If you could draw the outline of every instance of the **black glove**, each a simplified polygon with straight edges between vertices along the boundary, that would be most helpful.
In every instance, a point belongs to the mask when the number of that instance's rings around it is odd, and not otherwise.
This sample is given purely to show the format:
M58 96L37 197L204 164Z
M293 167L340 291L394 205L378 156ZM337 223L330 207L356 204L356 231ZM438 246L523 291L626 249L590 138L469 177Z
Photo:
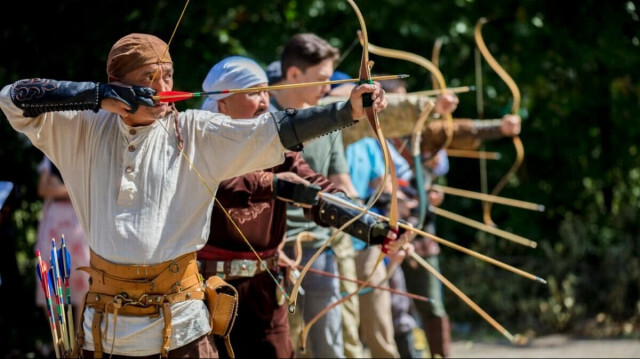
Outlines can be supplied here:
M370 234L370 244L386 244L387 239L387 235L390 229L389 223L386 221L378 221L371 227ZM406 230L398 225L398 230L397 237L399 238ZM408 223L405 221L399 220L399 223Z
M121 86L113 84L99 84L99 99L100 101L105 98L111 98L123 102L131 107L127 112L133 114L137 111L139 103L140 104L150 107L154 107L154 102L150 97L156 94L156 91L148 87L132 86Z

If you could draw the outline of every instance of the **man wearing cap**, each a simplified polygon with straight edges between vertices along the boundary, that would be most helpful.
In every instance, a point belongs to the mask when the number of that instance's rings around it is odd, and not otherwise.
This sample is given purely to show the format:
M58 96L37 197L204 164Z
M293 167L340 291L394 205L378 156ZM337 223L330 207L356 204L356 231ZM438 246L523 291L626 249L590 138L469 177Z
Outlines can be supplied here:
M233 122L228 116L206 111L177 112L173 105L152 100L152 95L173 89L173 65L166 43L153 35L130 34L117 41L109 53L107 65L108 83L59 81L48 79L26 79L7 85L0 91L0 107L14 129L24 134L61 170L91 249L91 268L82 268L91 274L91 281L78 341L85 358L101 357L104 352L122 356L218 357L217 349L210 334L211 326L196 262L196 252L207 243L215 191L222 180L281 163L287 150L298 150L302 143L365 117L361 95L370 91L375 102L373 108L379 111L387 105L378 84L361 86L353 91L350 101L332 106L289 112L268 113L253 119Z
M237 289L239 301L238 315L230 335L233 349L238 357L291 358L295 355L289 331L288 313L283 290L286 276L284 269L291 265L277 252L283 243L286 226L286 215L287 203L293 202L306 208L305 213L320 226L340 226L325 214L338 209L321 199L304 204L300 203L301 198L292 198L287 194L302 189L310 184L316 185L317 189L347 198L342 192L325 177L313 171L298 152L287 152L284 163L273 168L253 172L221 182L216 195L217 202L214 206L211 218L211 230L208 243L197 253L204 277L220 276ZM269 95L264 89L268 80L264 70L253 60L239 56L231 56L220 61L212 67L203 83L203 91L216 91L232 88L236 89L255 88L254 92L215 95L210 97L202 104L202 109L226 114L235 119L256 117L268 111ZM384 239L370 232L355 235L372 245ZM383 224L366 215L355 225L367 224L372 230ZM251 247L258 252L260 259L252 252ZM354 225L345 230L350 233ZM386 235L385 230L376 232Z

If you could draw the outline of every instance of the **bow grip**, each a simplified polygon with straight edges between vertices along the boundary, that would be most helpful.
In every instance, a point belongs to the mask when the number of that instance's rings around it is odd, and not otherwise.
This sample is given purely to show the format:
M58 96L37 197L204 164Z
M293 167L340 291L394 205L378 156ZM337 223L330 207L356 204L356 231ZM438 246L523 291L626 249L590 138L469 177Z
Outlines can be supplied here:
M371 93L365 93L362 95L363 107L366 108L372 107L373 101L371 95ZM373 84L373 80L360 80L357 85L368 84Z
M387 236L385 238L381 249L384 254L387 254L388 252L387 245L393 241L398 239L393 239ZM399 231L398 228L391 228L388 230L394 232L397 236L399 235Z

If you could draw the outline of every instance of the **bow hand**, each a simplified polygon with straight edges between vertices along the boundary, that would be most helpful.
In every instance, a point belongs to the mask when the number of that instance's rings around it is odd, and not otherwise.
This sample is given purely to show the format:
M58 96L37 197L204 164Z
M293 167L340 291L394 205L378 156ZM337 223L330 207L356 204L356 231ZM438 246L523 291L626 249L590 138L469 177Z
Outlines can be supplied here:
M434 111L441 115L449 115L453 113L457 107L459 102L459 98L452 92L446 92L448 93L438 95L435 102L435 106Z
M502 134L507 137L511 137L518 136L521 130L521 119L519 115L508 114L502 117L501 124L500 126Z
M372 226L370 234L370 244L382 244L382 251L386 254L393 254L400 250L410 239L409 232L402 227L392 228L388 221L381 221ZM401 220L398 221L410 226L408 222Z
M273 189L273 197L282 201L289 202L298 207L309 208L318 203L317 195L321 189L318 185L309 183L308 181L291 172L284 172L273 175L273 181L272 185Z
M372 83L364 83L354 87L351 92L350 97L351 109L351 113L354 120L358 120L366 117L365 108L372 107L375 112L379 112L383 110L387 107L388 101L386 97L385 92L382 88L380 82L374 82ZM367 95L370 95L371 102L367 100Z

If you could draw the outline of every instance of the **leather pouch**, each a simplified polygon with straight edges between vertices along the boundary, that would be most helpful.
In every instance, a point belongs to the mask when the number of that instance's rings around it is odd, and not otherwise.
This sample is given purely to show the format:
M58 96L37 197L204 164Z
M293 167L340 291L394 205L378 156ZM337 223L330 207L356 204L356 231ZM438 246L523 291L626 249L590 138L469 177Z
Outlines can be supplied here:
M238 294L235 288L226 282L221 278L217 276L210 276L205 282L206 300L210 315L210 322L213 334L224 337L228 336L231 330L237 314L238 300Z

